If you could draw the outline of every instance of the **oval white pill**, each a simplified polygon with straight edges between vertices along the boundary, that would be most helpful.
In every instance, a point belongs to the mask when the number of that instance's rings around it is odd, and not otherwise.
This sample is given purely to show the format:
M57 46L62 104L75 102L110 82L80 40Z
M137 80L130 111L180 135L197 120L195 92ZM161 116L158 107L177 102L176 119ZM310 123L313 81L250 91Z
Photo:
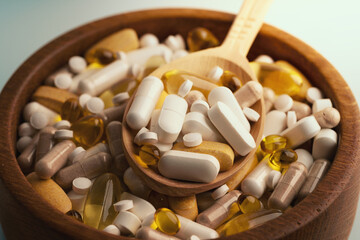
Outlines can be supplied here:
M312 87L308 89L306 93L306 100L310 103L314 103L316 100L324 98L323 97L323 95L319 88L313 87Z
M190 108L190 111L193 112L199 112L205 115L207 115L207 113L209 109L209 105L206 101L199 99L195 101L194 101Z
M144 70L144 67L139 65L139 64L136 63L132 65L129 69L129 75L135 79L137 79Z
M32 114L30 118L30 123L33 128L37 129L41 129L47 126L49 122L47 115L42 112L36 112Z
M296 149L295 152L296 152L298 157L297 162L299 162L305 165L308 171L309 171L313 163L313 158L312 156L307 150L303 149Z
M135 214L141 221L150 214L154 214L156 210L152 204L145 200L129 193L127 192L123 192L120 197L121 200L132 200L133 202L133 208L129 210L131 212Z
M312 152L312 156L313 156L315 160L320 159L325 159L332 160L336 151L337 141L337 132L331 129L322 129L315 137L313 143Z
M150 47L155 46L159 44L159 40L158 39L155 35L150 33L147 33L141 36L139 41L140 43L140 47L142 48L146 47Z
M78 101L79 99L79 103L82 108L85 108L85 106L87 102L92 96L86 93L80 95Z
M287 118L285 113L281 111L275 110L268 112L266 115L263 133L264 137L268 136L269 135L277 135L279 134L286 128L287 124Z
M259 113L258 113L254 110L250 108L246 107L243 110L244 115L245 115L248 120L253 122L257 122L260 117Z
M90 188L92 184L91 180L85 177L77 177L79 178L75 178L72 182L72 187L73 191L79 194L83 194L83 195L87 194L87 193Z
M59 129L61 130L56 130L55 133L54 138L58 140L65 140L72 139L73 137L73 131L71 130L63 129Z
M188 133L183 136L183 142L186 147L194 147L200 145L202 142L202 137L200 133Z
M132 200L122 200L114 204L113 205L116 212L126 211L132 209L134 205Z
M54 82L55 87L56 87L60 89L69 89L72 83L72 80L71 75L67 74L60 74L56 76Z
M142 127L135 136L134 139L134 143L138 145L139 146L141 145L140 142L139 136L143 133L145 132L149 132L149 129L145 128L147 127Z
M221 186L212 192L211 195L214 200L216 200L224 196L229 191L229 187L225 184Z
M293 104L293 100L290 96L286 94L281 94L283 95L278 96L274 103L275 110L276 109L280 111L285 112L286 112L290 110L292 108Z
M66 120L63 120L56 122L54 125L55 128L59 130L62 129L70 129L71 125L72 124L68 121Z
M32 138L29 136L25 136L21 137L17 142L16 145L17 149L20 153L23 152L24 149L32 142Z
M272 170L268 175L266 180L266 184L269 189L273 190L275 188L279 181L282 175L280 171Z
M87 65L86 60L82 57L78 56L74 56L70 58L68 64L70 68L71 71L77 74L84 71L86 69Z
M112 98L112 101L114 105L120 105L128 100L130 97L128 92L124 92L120 93L116 95Z
M293 126L297 122L297 118L296 113L295 111L288 111L287 114L287 127L289 128Z
M318 99L313 102L312 108L312 112L313 114L322 110L329 107L332 107L332 103L330 99L328 98L326 99Z
M175 51L182 48L182 45L176 37L172 35L170 35L165 39L164 43L172 50Z
M98 114L102 112L103 112L105 106L103 100L101 98L95 97L91 97L85 104L88 111L94 114Z
M114 235L120 236L121 234L120 230L119 229L119 228L114 225L109 225L103 229L103 231Z
M121 211L123 212L119 212L114 221L113 224L120 229L120 232L126 234L130 234L135 235L136 232L139 227L140 229L141 224L141 220L134 214L130 212L126 211Z
M181 86L179 87L178 94L180 97L184 97L190 92L193 85L193 82L189 80L185 80L181 85Z
M223 74L224 72L224 71L221 67L217 66L215 66L215 67L211 69L207 76L209 78L215 82L218 82Z
M78 147L74 149L72 153L71 152L68 158L68 161L70 165L73 164L75 159L80 159L85 156L86 152L84 148L82 147Z
M20 137L27 136L32 136L36 131L31 125L29 122L25 122L21 124L18 129L18 134Z
M139 135L139 141L140 145L150 144L154 144L158 142L158 138L157 133L148 131L149 132L144 132Z

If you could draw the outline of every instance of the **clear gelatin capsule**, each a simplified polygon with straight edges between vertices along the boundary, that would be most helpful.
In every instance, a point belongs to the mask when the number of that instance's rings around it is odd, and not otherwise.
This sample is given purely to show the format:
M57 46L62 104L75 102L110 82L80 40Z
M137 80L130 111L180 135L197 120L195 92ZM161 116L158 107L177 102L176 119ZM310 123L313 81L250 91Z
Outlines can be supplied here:
M249 213L256 212L262 209L263 209L263 205L256 197L249 195L244 194L240 195L237 201L238 206L241 212L245 214L245 213Z
M264 152L270 154L276 150L279 149L285 148L287 143L287 139L285 137L278 135L269 135L262 139L261 144L260 142L261 150Z
M275 170L280 171L282 171L288 169L291 163L296 161L298 157L296 152L293 150L289 148L284 148L274 151L270 156L268 162L270 167Z
M220 78L220 83L224 86L228 88L233 92L234 92L239 89L242 85L241 81L240 80L233 72L227 70L226 69Z
M157 229L164 233L171 235L175 234L179 231L181 226L180 222L178 218L174 212L167 208L161 208L156 211L154 215L154 219Z
M156 146L152 145L143 145L139 151L139 155L141 159L145 164L150 165L156 165L158 162L160 158L160 151Z
M104 124L102 118L98 117L99 116L89 115L91 116L86 116L80 119L72 124L71 129L73 132L73 140L79 145L87 149L88 148L95 145L97 143L101 140L104 132Z
M219 45L219 41L208 29L200 27L198 27L189 32L187 38L187 42L190 52L198 51L200 50L218 46Z
M104 229L108 225L112 224L117 214L113 206L113 204L121 200L120 197L121 194L124 190L117 176L111 173L106 173L96 178L88 194L85 205L84 210L84 223L100 230Z
M83 114L83 109L80 104L77 98L70 98L64 102L61 108L61 116L62 120L67 120L72 123L76 121L82 117L84 113Z

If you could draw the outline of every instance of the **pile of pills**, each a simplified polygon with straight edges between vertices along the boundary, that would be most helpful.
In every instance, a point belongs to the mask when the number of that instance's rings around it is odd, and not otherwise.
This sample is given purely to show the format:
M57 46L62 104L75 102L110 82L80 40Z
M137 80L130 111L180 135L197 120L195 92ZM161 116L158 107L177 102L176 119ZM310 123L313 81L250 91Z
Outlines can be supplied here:
M101 40L86 51L84 56L71 56L66 66L51 74L33 94L32 99L23 110L23 122L18 126L17 159L20 167L35 190L54 207L79 221L110 234L135 237L142 239L210 239L235 234L260 225L277 217L303 199L312 192L328 170L336 152L338 137L334 128L340 123L340 114L320 89L312 86L308 79L292 65L284 61L274 61L270 56L262 55L249 64L260 82L244 82L232 72L215 65L206 76L199 76L184 69L174 69L165 73L160 79L148 74L162 65L195 51L220 45L218 39L206 28L197 28L189 32L186 42L180 35L169 35L162 44L154 34L146 33L139 38L133 29L123 29ZM126 124L135 132L133 141L135 148L134 157L140 163L167 178L198 183L211 183L222 172L230 170L239 157L257 149L251 169L242 169L225 184L215 189L198 194L185 197L166 196L151 189L134 172L127 163L122 145L122 122L126 105L134 92L133 100L125 117ZM250 132L252 124L258 121L261 115L251 107L263 97L265 102L266 115L262 143L257 147Z

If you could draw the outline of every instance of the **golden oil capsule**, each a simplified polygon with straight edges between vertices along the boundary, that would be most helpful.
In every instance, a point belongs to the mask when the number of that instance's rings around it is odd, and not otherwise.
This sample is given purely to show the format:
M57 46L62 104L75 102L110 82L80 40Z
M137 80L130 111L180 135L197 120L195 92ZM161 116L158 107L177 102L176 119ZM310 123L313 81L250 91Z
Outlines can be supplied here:
M109 64L117 59L117 54L112 51L108 49L104 48L95 48L97 49L93 49L87 56L87 59L86 59L88 63L98 63L102 65L106 65Z
M172 235L176 234L180 229L181 226L178 218L174 212L167 208L160 208L155 212L154 216L154 220L158 230L162 232L167 234Z
M61 108L61 117L63 120L67 120L72 123L76 121L82 117L84 113L82 108L77 98L70 98L64 102Z
M82 216L81 215L78 211L74 210L71 210L67 212L66 215L70 216L75 219L79 221L79 222L83 222Z
M296 161L298 157L296 152L294 150L287 148L283 148L275 151L270 155L268 162L270 167L275 170L280 171L282 171L288 169L291 163Z
M226 70L225 70L220 78L220 82L223 86L227 87L233 92L234 92L239 89L242 85L241 81L240 80L233 72Z
M265 153L266 153L270 154L279 149L285 148L287 143L287 139L285 137L278 135L269 135L262 139L261 144L260 142L261 150Z
M139 151L139 155L141 159L145 164L150 165L156 165L158 162L160 158L160 151L156 146L152 145L145 145L141 147Z
M249 195L243 194L241 195L240 195L237 202L238 204L238 206L241 212L245 214L246 213L250 213L258 211L262 209L263 209L263 205L256 197Z
M215 47L219 45L219 40L207 29L206 28L198 27L189 32L187 38L187 42L189 49L190 52L198 51L204 49Z
M292 72L281 70L283 71L274 71L268 74L264 79L262 83L263 87L267 87L272 89L277 95L286 94L287 94L292 97L293 96L297 95L300 91L302 84L302 79L300 75L294 72Z
M95 145L97 143L101 140L104 132L104 124L102 118L98 116L93 115L89 115L82 118L72 124L71 129L73 132L73 140L79 145L87 149L88 148Z

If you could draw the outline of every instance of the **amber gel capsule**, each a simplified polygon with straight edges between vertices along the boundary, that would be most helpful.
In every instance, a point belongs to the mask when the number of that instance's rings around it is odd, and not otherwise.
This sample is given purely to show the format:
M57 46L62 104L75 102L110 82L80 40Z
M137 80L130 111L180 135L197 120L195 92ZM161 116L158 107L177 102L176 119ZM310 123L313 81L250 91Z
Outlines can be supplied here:
M187 41L189 48L190 52L192 52L208 48L215 47L219 45L219 41L218 40L208 29L200 27L198 27L189 32L187 37Z
M78 144L86 149L94 145L100 141L103 135L104 131L104 123L102 118L98 116L90 115L91 116L86 116L80 119L72 124L71 129L72 130L74 135L74 139Z
M157 228L162 232L167 234L172 235L176 234L179 230L181 226L180 222L178 218L174 212L167 208L160 208L155 212L154 216L154 220Z
M112 224L117 214L114 209L113 204L120 201L120 196L123 191L121 184L117 176L111 173L106 173L96 178L88 194L84 210L84 218L83 216L84 223L100 230L104 229L108 225Z

